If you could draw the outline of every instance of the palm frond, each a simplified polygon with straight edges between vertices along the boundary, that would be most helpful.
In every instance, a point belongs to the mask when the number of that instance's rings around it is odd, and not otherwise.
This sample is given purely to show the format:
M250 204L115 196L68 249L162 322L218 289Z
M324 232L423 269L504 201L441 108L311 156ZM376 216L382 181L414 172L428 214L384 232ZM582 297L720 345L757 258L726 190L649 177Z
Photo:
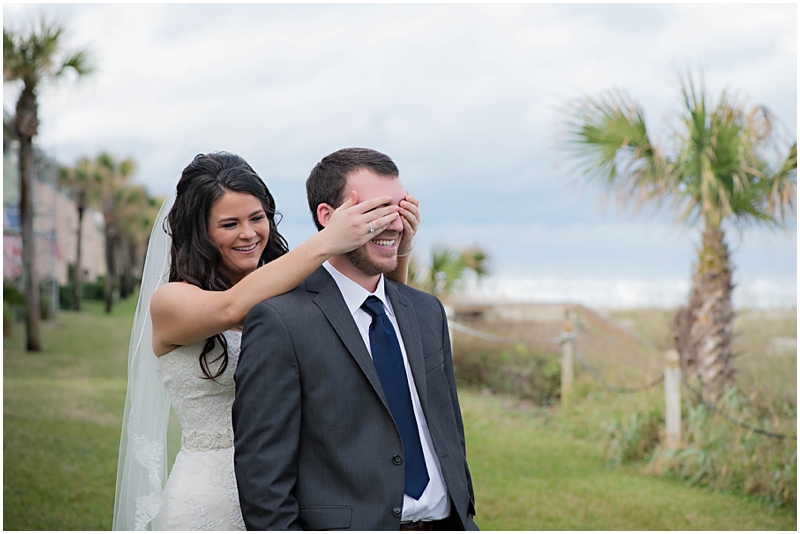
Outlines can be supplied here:
M489 260L488 254L477 246L473 246L461 252L461 257L465 267L473 272L479 280L483 278L489 274L488 264Z
M725 220L733 220L737 225L762 224L773 226L785 223L796 210L796 141L785 157L783 138L775 127L775 120L765 106L749 107L746 102L724 91L716 103L709 102L702 74L698 83L688 74L680 78L680 95L682 103L678 128L673 132L674 140L668 155L652 143L646 128L643 110L622 90L611 90L573 102L567 115L567 148L582 178L600 183L608 194L614 194L626 204L639 205L653 201L659 206L667 204L677 208L678 220L691 226L701 220L707 225L718 226Z
M786 159L775 174L763 182L768 188L765 205L766 212L780 222L784 223L791 217L796 215L797 191L797 143L795 142L792 146Z
M96 71L96 67L92 63L90 55L87 50L81 50L64 60L57 74L59 76L69 69L73 70L78 76L88 76L92 74Z
M484 250L476 246L460 250L439 246L432 251L430 264L426 266L421 265L416 256L412 257L409 262L408 273L408 282L412 286L443 298L457 292L462 289L467 275L471 270L479 280L489 274L488 262L490 257Z
M29 90L33 90L44 80L57 79L69 70L73 70L80 76L91 74L94 70L88 52L84 50L69 52L64 49L64 39L65 29L62 24L41 19L38 29L22 32L14 32L4 29L3 43L4 47L4 81L22 80Z
M641 107L622 91L609 90L593 98L585 98L573 103L567 125L567 150L572 153L577 163L577 170L592 181L598 181L608 195L615 196L625 205L640 205L653 201L658 204L663 200L671 187L669 165L662 152L650 139Z

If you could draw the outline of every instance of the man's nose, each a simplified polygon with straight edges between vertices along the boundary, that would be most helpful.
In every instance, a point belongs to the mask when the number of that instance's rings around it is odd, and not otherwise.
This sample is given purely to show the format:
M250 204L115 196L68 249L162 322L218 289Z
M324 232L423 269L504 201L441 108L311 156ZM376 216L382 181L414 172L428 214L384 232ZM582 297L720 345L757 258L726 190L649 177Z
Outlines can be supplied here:
M402 232L404 228L403 225L402 221L402 217L397 217L394 221L393 220L387 228L387 230L392 230L398 232Z

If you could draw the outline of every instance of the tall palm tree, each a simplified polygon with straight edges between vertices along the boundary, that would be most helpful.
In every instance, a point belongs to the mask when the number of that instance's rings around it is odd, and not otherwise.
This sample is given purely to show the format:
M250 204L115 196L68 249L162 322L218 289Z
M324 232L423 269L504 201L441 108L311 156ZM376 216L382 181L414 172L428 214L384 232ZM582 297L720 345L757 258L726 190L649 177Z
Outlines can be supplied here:
M675 129L669 151L654 142L648 132L641 107L622 91L612 90L576 101L568 114L566 148L576 159L578 171L589 180L596 180L610 193L616 194L625 204L639 206L651 203L675 209L678 221L688 225L702 224L702 239L692 280L693 286L688 304L678 312L675 322L675 340L685 376L711 397L716 397L733 384L735 372L732 363L732 331L734 314L731 302L733 286L729 252L724 235L730 223L740 228L758 224L774 228L784 226L795 215L797 153L796 140L791 147L778 148L783 140L776 130L777 122L764 106L749 107L724 91L715 107L708 105L702 82L698 88L688 76L681 80L682 105L679 127Z
M414 255L409 263L409 283L413 286L442 298L446 297L462 289L467 274L471 271L479 280L488 275L488 254L478 247L474 246L460 251L444 247L438 247L433 250L430 265L422 267Z
M85 157L78 160L75 167L61 167L59 175L59 183L71 193L76 204L78 219L76 254L76 262L74 278L74 295L76 310L80 311L82 306L83 269L82 264L83 221L85 210L89 205L90 197L95 186L94 181L94 170L92 161Z
M106 281L106 313L111 313L113 306L113 299L115 291L119 288L117 262L118 252L121 244L122 232L120 214L118 208L122 202L125 187L136 168L135 162L130 158L119 161L113 156L107 152L103 152L96 158L95 177L100 193L100 204L105 223L106 259L107 266Z
M20 210L23 250L23 263L25 275L26 335L27 351L41 351L39 320L40 315L35 253L33 183L33 139L37 134L39 125L38 108L38 92L43 83L60 79L71 70L79 76L90 74L92 70L85 50L66 52L63 48L63 27L55 23L50 24L42 20L39 28L23 34L3 29L3 62L4 82L21 81L22 87L17 103L13 126L19 141Z

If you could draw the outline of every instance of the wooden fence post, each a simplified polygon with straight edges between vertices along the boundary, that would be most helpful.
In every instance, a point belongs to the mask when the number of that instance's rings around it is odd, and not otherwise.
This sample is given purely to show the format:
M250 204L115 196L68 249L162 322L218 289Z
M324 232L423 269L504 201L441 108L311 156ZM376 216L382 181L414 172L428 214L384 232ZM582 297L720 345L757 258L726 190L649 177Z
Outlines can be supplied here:
M573 384L574 372L575 331L577 315L575 311L568 311L566 317L563 328L562 336L561 373L561 401L562 405L566 405L571 393Z
M664 373L665 401L666 446L667 450L675 450L680 447L681 437L681 414L680 381L679 354L676 349L671 349L666 352L666 364Z

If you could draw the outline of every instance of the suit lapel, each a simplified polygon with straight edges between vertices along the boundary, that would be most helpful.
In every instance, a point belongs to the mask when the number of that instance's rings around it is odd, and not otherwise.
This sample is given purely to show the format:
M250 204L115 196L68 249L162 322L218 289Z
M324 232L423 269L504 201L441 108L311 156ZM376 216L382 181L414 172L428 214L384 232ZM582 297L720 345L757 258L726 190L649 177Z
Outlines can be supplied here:
M389 411L389 407L372 360L349 310L346 305L336 284L324 268L320 267L308 280L307 287L309 291L318 293L313 301L321 310L365 375Z
M387 280L385 284L385 289L387 296L391 302L403 340L407 356L423 411L427 415L427 386L425 370L424 354L418 318L409 299L400 294L395 285Z

